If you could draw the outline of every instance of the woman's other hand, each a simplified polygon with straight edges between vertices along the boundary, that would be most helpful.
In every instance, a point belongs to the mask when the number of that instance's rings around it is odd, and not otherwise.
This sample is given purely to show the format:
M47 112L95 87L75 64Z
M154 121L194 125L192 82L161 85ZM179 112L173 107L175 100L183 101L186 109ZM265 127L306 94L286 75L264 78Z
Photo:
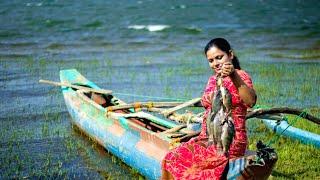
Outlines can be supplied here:
M235 69L232 63L230 62L227 62L223 63L223 64L221 68L221 77L226 77L232 74L233 72L234 74Z

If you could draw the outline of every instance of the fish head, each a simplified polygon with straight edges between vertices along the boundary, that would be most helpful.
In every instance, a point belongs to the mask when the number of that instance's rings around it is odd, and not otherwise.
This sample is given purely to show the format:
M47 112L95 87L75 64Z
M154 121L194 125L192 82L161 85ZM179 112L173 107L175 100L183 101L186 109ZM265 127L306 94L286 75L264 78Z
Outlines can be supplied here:
M227 88L223 87L221 89L220 87L222 99L222 102L224 106L227 110L228 111L230 111L232 106L232 98L231 94L228 90Z
M221 107L222 101L221 95L221 91L218 89L214 91L214 93L211 104L212 106L211 105L211 110L215 115Z

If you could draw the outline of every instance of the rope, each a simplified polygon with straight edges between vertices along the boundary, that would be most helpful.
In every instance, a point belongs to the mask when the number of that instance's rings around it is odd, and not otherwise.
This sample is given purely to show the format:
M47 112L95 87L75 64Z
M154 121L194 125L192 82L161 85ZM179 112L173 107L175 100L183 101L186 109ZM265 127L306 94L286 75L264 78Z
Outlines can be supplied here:
M153 101L152 103L151 101L147 103L147 108L148 110L152 108L153 106Z
M305 118L307 114L306 110L303 110L302 113L300 113L293 121L292 119L292 123L288 123L288 126L283 130L282 131L282 132L274 136L273 137L267 144L267 146L269 146L273 144L278 140L279 140L280 137L289 127L294 125L298 120L298 119L303 118ZM289 122L287 116L284 116L282 120L276 122L277 124L273 129L274 133L275 132L277 131L277 127L280 125L281 121L284 121ZM270 108L269 106L265 105L257 105L253 108L257 109L264 108Z
M277 127L280 125L281 121L285 121L289 124L288 125L284 130L283 128L282 132L274 136L273 137L267 144L269 146L273 144L278 140L279 140L280 137L289 127L294 125L298 120L298 119L303 118L305 118L307 115L307 111L305 110L303 110L302 113L301 113L293 119L291 123L289 123L288 118L288 117L284 115L283 119L280 121L275 122L278 124L273 128L274 133L275 132L277 131ZM254 109L267 108L272 108L266 105L256 105L255 104Z
M114 109L110 106L107 107L107 112L112 112L113 110Z
M298 120L298 119L303 118L305 118L307 114L307 113L304 109L303 112L292 121L292 123L288 124L288 126L279 134L275 136L273 136L273 138L268 142L268 146L269 146L278 140L279 140L280 137L289 127L294 125ZM288 122L288 119L285 115L283 119ZM275 130L276 132L276 129Z
M137 111L141 111L142 106L141 102L136 102L132 105L134 105L134 109L137 113Z

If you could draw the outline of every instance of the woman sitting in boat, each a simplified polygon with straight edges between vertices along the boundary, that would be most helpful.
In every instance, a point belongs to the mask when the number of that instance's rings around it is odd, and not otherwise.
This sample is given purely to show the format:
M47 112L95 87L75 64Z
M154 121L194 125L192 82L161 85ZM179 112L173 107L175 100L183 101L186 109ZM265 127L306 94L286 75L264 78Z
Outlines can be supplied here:
M256 102L256 96L250 76L245 71L240 68L239 62L227 40L220 38L215 38L208 42L204 49L204 52L209 63L210 68L214 70L214 75L210 77L204 92L201 102L206 111L203 121L200 135L174 149L165 156L162 163L162 179L225 179L228 169L228 160L234 158L244 156L248 143L245 122L245 117L248 107L254 106ZM221 153L217 145L217 144L210 142L208 137L207 120L212 112L212 102L216 95L218 90L218 78L222 79L219 87L223 87L229 91L230 101L231 106L230 115L232 119L234 130L233 140L230 145L226 153Z

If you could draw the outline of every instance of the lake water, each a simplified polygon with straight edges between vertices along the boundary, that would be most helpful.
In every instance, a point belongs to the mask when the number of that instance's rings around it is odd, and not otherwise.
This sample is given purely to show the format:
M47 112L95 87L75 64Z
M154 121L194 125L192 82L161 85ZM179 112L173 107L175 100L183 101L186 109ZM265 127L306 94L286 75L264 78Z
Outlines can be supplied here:
M305 108L319 108L320 104L319 92L320 48L320 6L318 1L303 1L299 0L273 1L258 0L240 1L215 1L211 0L189 1L150 0L132 1L127 0L113 1L96 0L92 1L14 1L0 1L0 96L2 101L0 108L0 179L21 177L40 177L99 178L118 177L122 179L138 178L138 174L108 154L100 147L89 141L70 125L70 119L59 88L37 83L40 78L59 81L59 70L74 68L101 87L115 92L181 99L188 99L200 96L208 78L212 73L203 54L203 48L210 39L216 37L223 37L229 40L240 60L242 67L251 74L260 98L258 103L272 105L286 105ZM138 100L150 100L148 98L119 95L121 99L130 102ZM268 89L275 86L279 89L273 93L277 96L270 97ZM268 71L271 66L274 71Z

